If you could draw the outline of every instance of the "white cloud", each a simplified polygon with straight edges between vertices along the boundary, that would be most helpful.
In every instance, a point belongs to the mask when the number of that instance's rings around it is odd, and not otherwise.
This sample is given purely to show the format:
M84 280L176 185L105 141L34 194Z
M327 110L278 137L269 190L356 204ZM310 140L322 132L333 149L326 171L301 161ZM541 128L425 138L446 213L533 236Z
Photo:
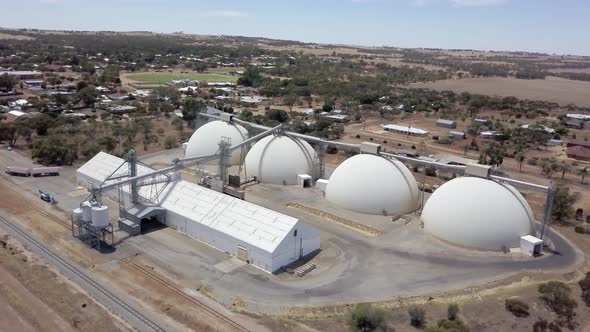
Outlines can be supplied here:
M211 11L208 11L201 14L202 17L223 17L227 18L238 17L247 17L250 15L246 12L237 11L225 10L215 10Z

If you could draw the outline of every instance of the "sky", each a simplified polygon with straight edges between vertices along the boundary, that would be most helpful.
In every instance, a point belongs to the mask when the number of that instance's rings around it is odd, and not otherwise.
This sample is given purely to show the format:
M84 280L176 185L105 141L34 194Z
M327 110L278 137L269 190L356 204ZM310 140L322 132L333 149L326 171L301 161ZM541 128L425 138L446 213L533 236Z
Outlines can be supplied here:
M288 1L272 0L18 0L0 0L1 17L0 26L11 28L33 28L46 29L174 32L178 31L199 34L254 36L310 42L378 46L447 48L507 51L527 51L562 54L590 55L590 0L292 0Z

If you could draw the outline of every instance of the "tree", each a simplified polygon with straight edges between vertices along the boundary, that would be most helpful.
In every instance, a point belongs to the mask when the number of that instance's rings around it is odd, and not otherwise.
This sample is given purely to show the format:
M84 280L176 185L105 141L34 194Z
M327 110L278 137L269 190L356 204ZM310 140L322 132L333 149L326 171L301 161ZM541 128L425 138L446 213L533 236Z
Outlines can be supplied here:
M298 102L298 98L297 96L293 94L290 94L284 97L284 103L289 107L289 111L292 111L292 107Z
M15 145L20 135L19 132L19 126L14 123L0 123L0 140L5 140L11 147Z
M424 326L426 322L425 310L419 307L414 305L408 309L408 313L410 317L410 321L411 325L417 328L420 328Z
M97 142L101 149L109 153L112 153L117 145L117 141L111 136L104 136L100 138L99 138Z
M194 121L197 117L198 113L205 111L207 106L202 100L190 97L184 100L182 110L183 120L192 128L194 128Z
M239 115L239 119L244 121L251 122L252 118L254 115L252 111L245 109L247 110L242 110Z
M273 120L278 122L281 123L287 122L289 120L289 116L287 112L283 110L279 109L270 109L272 110L268 110L265 114L265 118L269 120Z
M250 87L258 87L262 85L264 81L264 79L260 72L260 71L261 70L254 66L251 66L247 67L243 74L238 79L237 84Z
M555 220L563 222L572 217L574 213L574 204L578 201L579 197L579 193L570 193L569 188L565 186L561 186L556 189L554 198L552 211L552 215Z
M584 180L587 175L589 174L589 170L588 167L584 167L580 169L579 168L578 174L581 178L581 184L584 184Z
M454 303L450 303L447 309L447 319L451 321L453 321L457 319L460 310L458 304Z
M366 332L379 330L383 331L385 330L384 321L384 314L383 310L374 307L370 304L362 303L356 305L350 317L349 324L353 330Z
M494 142L489 145L484 149L480 155L479 163L481 164L495 166L499 166L503 163L503 159L505 154L505 149L499 144Z
M3 75L0 75L0 90L3 90L8 91L13 89L17 82L14 76L6 74L5 72Z
M100 148L99 145L92 141L86 141L86 143L81 147L80 151L83 156L88 159L92 158L93 157L100 152Z
M562 181L565 177L565 175L570 169L570 165L566 163L568 162L563 161L559 166L559 170L561 171L562 175Z
M75 142L68 140L67 136L62 134L58 134L54 135L51 135L32 144L32 157L39 160L42 164L54 164L59 166L64 165L70 165L77 159L78 147Z
M523 164L526 159L526 155L525 154L521 152L522 153L518 153L515 158L518 163L519 167L519 172L522 172L522 168Z
M542 173L546 174L548 178L551 178L552 174L557 171L558 171L560 167L554 160L550 161L546 161L541 165L542 171Z
M81 89L81 90L76 93L76 98L77 96L78 100L82 101L86 107L90 107L93 106L96 101L99 94L97 90L93 87L92 86L88 86Z
M76 88L77 92L78 92L83 89L87 87L88 87L88 83L86 81L82 80L77 83Z

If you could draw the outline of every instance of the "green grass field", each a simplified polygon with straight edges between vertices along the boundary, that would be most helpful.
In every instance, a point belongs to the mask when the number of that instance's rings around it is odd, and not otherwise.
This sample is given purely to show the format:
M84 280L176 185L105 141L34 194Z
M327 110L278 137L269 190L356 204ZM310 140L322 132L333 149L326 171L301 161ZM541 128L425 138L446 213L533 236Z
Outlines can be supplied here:
M163 83L170 83L174 80L181 79L190 79L205 82L230 82L234 83L237 81L237 77L224 75L214 74L186 73L140 73L136 74L132 74L127 76L128 79L134 81L142 83L154 84Z

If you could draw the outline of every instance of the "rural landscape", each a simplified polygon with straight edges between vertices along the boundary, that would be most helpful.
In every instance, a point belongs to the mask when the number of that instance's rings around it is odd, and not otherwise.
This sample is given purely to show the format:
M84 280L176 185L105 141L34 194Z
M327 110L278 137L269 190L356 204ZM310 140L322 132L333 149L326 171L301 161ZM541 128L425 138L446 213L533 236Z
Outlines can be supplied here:
M422 331L433 332L502 331L590 331L590 118L590 56L533 52L347 45L251 37L181 33L48 30L2 28L0 36L0 236L0 331Z

